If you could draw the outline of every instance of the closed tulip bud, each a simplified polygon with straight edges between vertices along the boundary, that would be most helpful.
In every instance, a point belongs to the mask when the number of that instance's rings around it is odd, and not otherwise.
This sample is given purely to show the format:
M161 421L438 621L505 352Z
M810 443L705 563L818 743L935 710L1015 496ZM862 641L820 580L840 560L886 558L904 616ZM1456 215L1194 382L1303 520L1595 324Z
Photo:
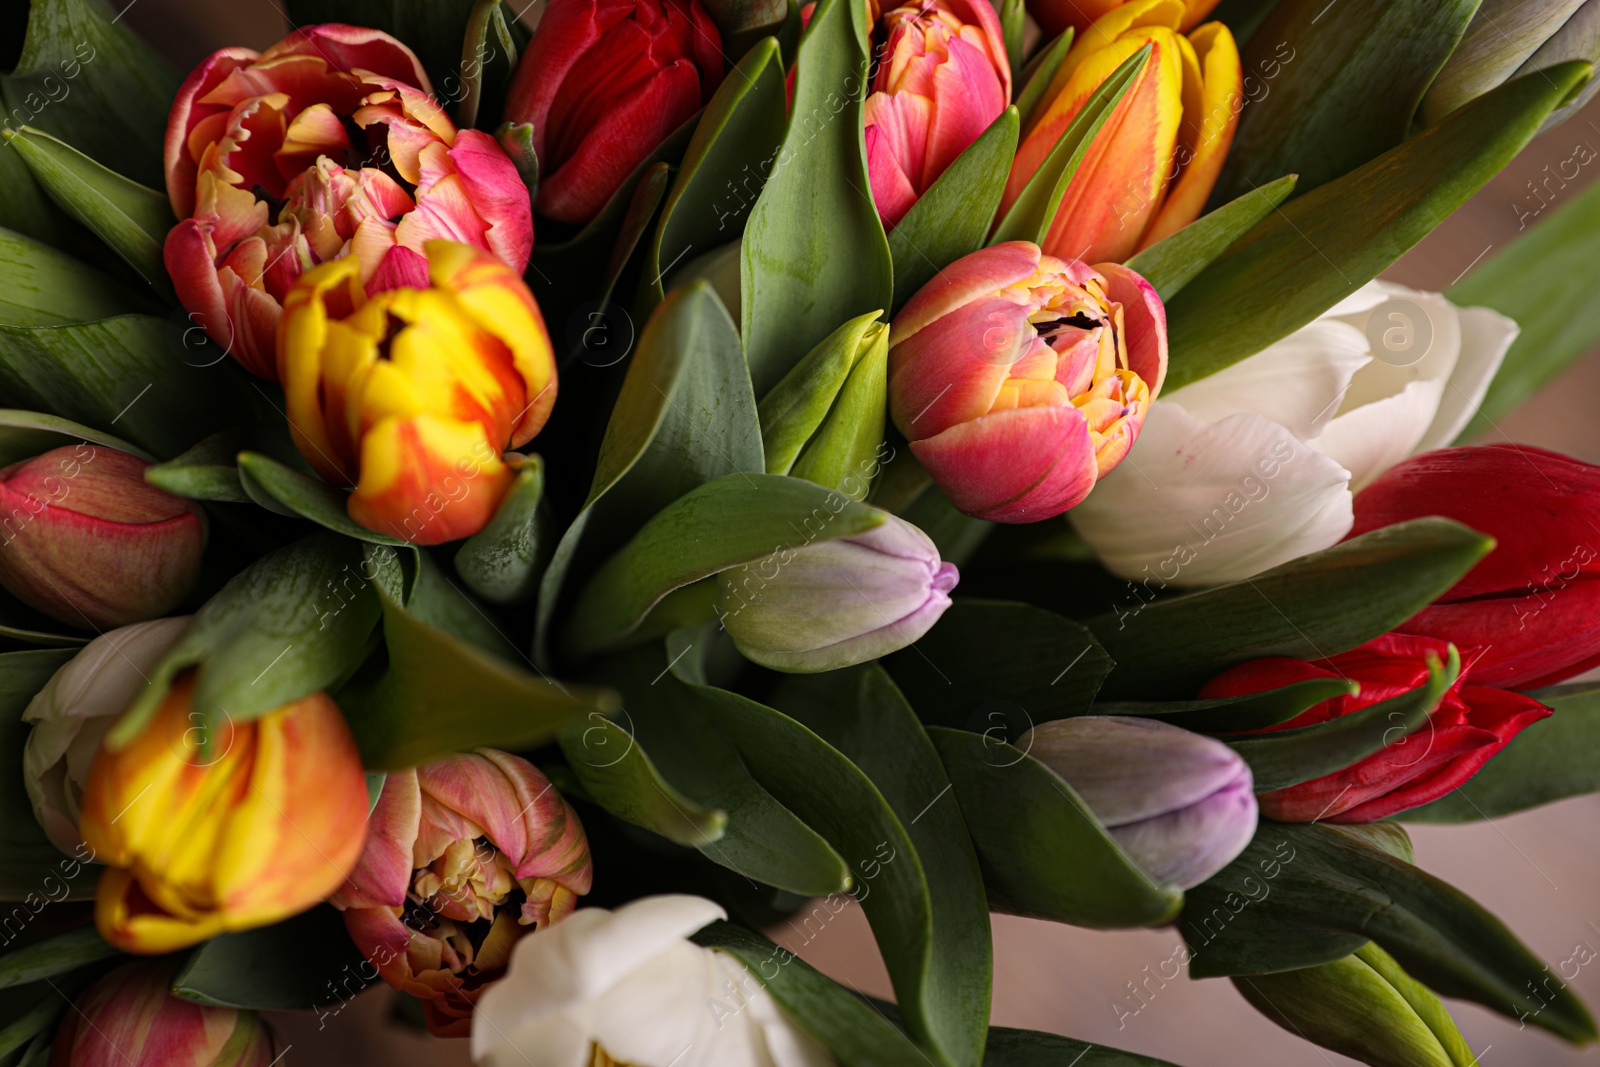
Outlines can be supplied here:
M1434 515L1453 519L1496 539L1496 548L1444 594L1396 630L1453 643L1472 659L1472 679L1480 685L1525 689L1561 682L1600 664L1600 539L1595 532L1600 515L1600 468L1556 453L1521 445L1495 445L1430 451L1396 465L1355 497L1352 536L1415 518Z
M310 266L348 256L358 265L360 282L382 288L406 276L410 263L430 239L465 241L492 252L520 274L526 267L534 240L528 190L499 143L483 132L456 129L437 100L415 54L380 30L328 24L301 28L260 54L240 47L223 48L202 62L180 89L167 125L165 155L168 195L179 224L168 234L163 255L179 299L210 337L254 373L271 379L276 373L275 342L282 301L294 280Z
M1462 38L1422 100L1418 116L1424 124L1434 124L1459 107L1512 79L1570 60L1600 61L1600 0L1483 0ZM1592 82L1544 123L1546 128L1563 120L1590 98L1600 86Z
M132 962L114 970L94 984L64 1016L51 1048L50 1067L267 1067L274 1062L272 1037L255 1012L201 1005L173 996L168 988L183 961Z
M1187 888L1200 884L1231 862L1252 840L1258 815L1249 766L1231 749L1221 742L1152 719L1114 716L1087 716L1040 723L1019 740L1018 747L1049 767L1071 786L1129 857L1155 881Z
M368 528L418 544L438 544L476 534L493 515L514 477L502 451L526 444L544 425L556 398L556 363L540 310L518 274L489 254L465 244L432 240L413 265L425 287L403 286L367 294L354 259L337 260L305 274L286 298L278 360L292 436L311 465L334 485L354 487L347 504L350 517Z
M819 673L870 661L912 644L929 630L951 604L949 594L960 578L954 564L941 561L937 547L919 528L887 513L882 524L857 535L782 550L762 562L732 568L720 574L716 610L722 625L746 658L776 670L794 673Z
M637 166L708 101L725 74L720 35L700 0L554 0L547 7L512 80L504 112L507 122L530 125L540 178L535 205L540 215L579 225L591 221Z
M113 449L84 443L56 449L0 471L0 585L24 602L59 621L82 628L114 627L161 616L181 602L197 582L207 529L199 506L145 483L146 461Z
M1130 450L1165 376L1167 357L1165 312L1153 288L1135 272L1111 263L1094 268L1042 254L1037 245L1013 241L984 248L951 264L910 300L893 322L889 360L889 412L915 455L957 509L976 518L1013 524L1055 517L1083 500L1098 480L1114 468Z
M585 834L576 814L537 768L518 757L489 748L439 759L414 770L389 773L377 803L360 863L329 903L343 910L351 937L388 984L422 999L428 1027L439 1036L466 1036L474 1004L486 986L503 972L515 942L524 935L567 916L591 886L592 870Z
M1349 957L1315 967L1231 979L1244 998L1271 1021L1301 1038L1374 1067L1476 1067L1478 1061L1440 1000L1426 987L1406 973L1395 960L1372 942Z
M222 933L272 924L313 906L340 886L360 855L368 805L366 783L355 741L335 703L317 692L248 722L211 723L191 709L193 674L180 675L145 729L123 749L102 748L91 769L83 797L80 831L99 859L110 866L96 886L96 924L104 940L125 951L146 954L170 953Z
M1236 131L1242 98L1243 71L1236 43L1222 22L1207 23L1186 36L1179 32L1190 14L1183 0L1132 0L1114 7L1076 38L1023 135L1000 208L1007 211L1094 91L1125 61L1149 44L1151 56L1092 141L1069 184L1042 246L1053 255L1092 262L1121 262L1197 219L1215 184Z
M950 164L985 131L1010 102L1011 77L1002 28L994 6L986 0L922 0L885 13L881 24L886 40L864 112L866 154L872 193L886 230L893 228Z
M116 629L94 639L57 671L28 704L21 718L32 726L23 753L23 779L37 820L55 846L71 855L83 854L78 824L84 787L105 734L148 684L148 675L189 624L189 616L155 620Z
M1095 22L1119 8L1138 0L1028 0L1027 9L1039 24L1045 35L1052 38L1070 28L1081 34L1089 29ZM1183 0L1184 13L1178 28L1184 32L1192 31L1217 5L1220 0Z

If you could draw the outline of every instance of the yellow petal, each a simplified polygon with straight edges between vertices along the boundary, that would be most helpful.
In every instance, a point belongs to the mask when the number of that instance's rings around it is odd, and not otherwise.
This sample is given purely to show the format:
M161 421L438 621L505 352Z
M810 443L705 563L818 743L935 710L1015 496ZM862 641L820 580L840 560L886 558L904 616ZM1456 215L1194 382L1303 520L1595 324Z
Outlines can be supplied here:
M1236 132L1242 99L1242 65L1236 44L1225 24L1214 22L1203 25L1190 36L1197 57L1201 79L1199 113L1192 123L1186 109L1185 119L1186 137L1194 137L1193 149L1170 190L1164 204L1144 236L1140 248L1147 247L1198 219L1217 181Z
M1057 97L1073 79L1073 75L1096 53L1113 45L1125 36L1146 28L1162 28L1177 30L1184 18L1184 0L1133 0L1108 12L1077 36L1043 96L1053 109ZM1027 138L1039 123L1036 119L1021 132ZM1115 64L1093 83L1097 86L1113 68ZM1036 114L1042 115L1046 109L1041 108Z

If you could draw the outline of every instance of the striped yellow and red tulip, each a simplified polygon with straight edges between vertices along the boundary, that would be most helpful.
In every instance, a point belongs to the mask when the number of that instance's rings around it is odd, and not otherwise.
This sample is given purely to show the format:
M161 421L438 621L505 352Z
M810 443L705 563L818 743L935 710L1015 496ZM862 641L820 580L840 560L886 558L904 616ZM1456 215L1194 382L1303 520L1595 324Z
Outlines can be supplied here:
M486 986L504 971L515 943L524 935L567 916L591 886L592 868L586 837L576 814L540 771L524 759L498 750L483 749L437 759L417 769L389 774L374 810L366 845L356 870L329 902L342 910L352 939L389 985L422 999L428 1028L442 1037L468 1034L473 1005Z
M325 264L303 275L286 298L279 343L279 367L294 441L313 467L334 485L354 487L347 504L350 517L368 528L420 544L437 544L469 536L485 526L509 487L514 473L501 452L524 445L543 427L556 398L556 368L552 349L538 305L519 275L494 256L470 245L435 240L413 261L410 283L370 294L353 257Z
M339 887L361 854L368 804L366 782L354 738L334 701L318 691L245 723L223 720L210 727L192 708L193 674L180 676L146 728L124 748L101 747L85 785L79 828L85 842L108 867L97 885L95 915L102 938L122 951L164 955L222 933L272 924L315 905Z
M1081 34L1101 18L1136 0L1028 0L1026 6L1047 37L1053 37L1070 28ZM1198 25L1218 4L1221 0L1184 0L1184 13L1179 29L1185 33Z
M1242 96L1242 66L1235 41L1224 24L1209 22L1186 36L1179 32L1189 12L1182 0L1130 0L1099 18L1076 40L1045 93L1045 101L1024 132L1001 205L1007 211L1094 91L1125 61L1150 44L1151 56L1092 142L1071 181L1042 246L1052 255L1089 262L1121 262L1198 218L1214 186L1235 133Z

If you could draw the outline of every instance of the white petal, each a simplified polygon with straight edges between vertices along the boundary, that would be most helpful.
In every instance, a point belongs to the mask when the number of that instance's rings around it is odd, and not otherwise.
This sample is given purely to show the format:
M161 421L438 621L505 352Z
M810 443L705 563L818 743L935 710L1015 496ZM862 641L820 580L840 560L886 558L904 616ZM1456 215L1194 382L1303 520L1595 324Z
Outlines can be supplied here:
M513 1031L501 1031L485 1017L481 999L473 1015L471 1056L477 1067L589 1067L592 1060L593 1038L586 1028L563 1015L534 1020ZM485 999L504 983L503 978L486 992Z
M1363 330L1374 359L1356 374L1340 408L1340 415L1401 392L1410 382L1432 380L1444 382L1454 373L1462 345L1458 309L1439 294L1402 290L1364 314L1344 320ZM1418 431L1419 437L1434 417L1430 410Z
M639 1067L770 1067L757 1040L752 1038L752 1020L739 1013L721 1015L715 1005L730 995L720 987L726 975L718 965L716 952L681 940L586 1006L593 1035L613 1059Z
M1404 287L1378 279L1369 282L1325 312L1320 318L1336 318L1366 312L1389 296L1408 291Z
M1474 307L1459 310L1461 347L1455 370L1449 379L1436 416L1416 448L1419 452L1444 447L1452 443L1477 411L1508 350L1519 334L1520 328L1516 322L1489 308Z
M1350 489L1358 492L1387 469L1413 453L1439 405L1444 389L1443 381L1412 381L1398 393L1343 414L1336 418L1313 443L1318 450L1334 459L1350 472Z

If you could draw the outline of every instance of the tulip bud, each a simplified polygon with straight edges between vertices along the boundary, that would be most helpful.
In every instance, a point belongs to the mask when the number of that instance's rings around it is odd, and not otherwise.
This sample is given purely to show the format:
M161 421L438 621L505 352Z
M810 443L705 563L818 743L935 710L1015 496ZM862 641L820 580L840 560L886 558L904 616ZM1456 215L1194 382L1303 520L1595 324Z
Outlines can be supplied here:
M1315 967L1231 979L1244 998L1271 1021L1303 1039L1375 1067L1474 1067L1478 1062L1442 1003L1429 989L1411 977L1375 943L1370 943L1349 957Z
M557 395L553 350L538 306L518 274L487 253L461 243L431 241L415 266L426 271L427 288L403 286L367 295L353 257L327 264L305 274L286 297L278 359L292 435L303 455L330 483L355 486L347 504L351 518L368 528L418 544L438 544L476 534L493 515L514 477L501 452L527 444L544 425Z
M1600 61L1600 0L1483 0L1462 38L1424 96L1418 114L1425 125L1437 123L1449 113L1507 81L1569 60ZM1592 83L1552 115L1545 128L1560 122L1588 100L1600 86Z
M0 585L25 603L68 625L97 630L162 616L183 600L197 582L207 529L199 506L145 483L146 461L106 447L84 443L59 448L0 471Z
M124 951L151 954L173 952L221 933L271 924L313 906L339 886L360 855L368 805L366 783L355 741L336 704L319 691L248 722L210 723L191 708L193 674L180 675L142 733L123 749L102 748L91 769L83 797L80 831L99 859L110 866L96 886L96 923L103 939Z
M540 214L566 223L581 224L591 221L625 180L662 142L707 102L724 76L720 33L699 0L554 0L547 7L514 75L503 114L507 122L532 124L532 145L541 175L535 204Z
M440 1036L466 1036L474 1004L486 986L503 972L515 942L527 933L567 916L591 886L592 870L585 834L576 814L537 768L518 757L489 748L442 758L415 770L389 773L374 811L361 861L329 903L343 910L350 936L389 985L422 999L429 1030Z
M1040 723L1019 740L1018 747L1049 767L1072 787L1129 857L1155 881L1187 888L1200 884L1231 862L1253 839L1258 815L1250 770L1241 757L1223 743L1153 719L1115 716L1087 716Z
M1131 449L1166 372L1166 313L1152 286L1134 272L1112 263L1095 268L1042 254L1035 244L1013 241L984 248L951 264L909 301L893 322L889 360L890 413L915 455L957 509L976 518L1009 523L1033 522L1056 516L1077 504Z
M864 140L872 195L886 229L892 229L956 158L988 128L1010 102L1011 76L1002 28L994 6L986 0L924 0L889 11L882 19L885 41L872 88L864 107Z
M268 1067L273 1061L273 1039L255 1012L200 1005L171 995L169 988L182 960L130 962L101 978L64 1015L52 1047L50 1067Z
M179 224L167 236L163 257L180 300L211 338L254 373L271 379L277 371L275 343L282 301L298 274L316 264L348 256L359 265L359 281L377 290L405 276L428 240L466 241L499 257L519 274L527 267L534 237L527 188L504 150L488 133L456 129L432 95L429 80L411 49L381 31L337 24L300 28L261 54L239 47L224 48L204 60L181 87L169 118L165 155L168 194Z
M148 675L189 624L188 615L136 624L108 632L86 645L76 656L58 670L30 702L21 717L32 726L23 753L23 776L36 819L56 847L73 856L80 853L81 839L77 829L84 786L104 735L148 684Z
M1081 35L1097 21L1114 11L1139 0L1028 0L1027 10L1036 20L1047 37L1055 37L1070 27ZM1186 33L1198 25L1218 4L1220 0L1182 0L1184 11L1178 28Z
M798 549L783 549L762 562L730 568L718 576L717 616L741 653L753 662L788 673L820 673L873 660L914 643L933 626L951 604L949 593L960 579L955 564L941 561L937 547L919 528L887 513L882 524L855 536L807 544Z

